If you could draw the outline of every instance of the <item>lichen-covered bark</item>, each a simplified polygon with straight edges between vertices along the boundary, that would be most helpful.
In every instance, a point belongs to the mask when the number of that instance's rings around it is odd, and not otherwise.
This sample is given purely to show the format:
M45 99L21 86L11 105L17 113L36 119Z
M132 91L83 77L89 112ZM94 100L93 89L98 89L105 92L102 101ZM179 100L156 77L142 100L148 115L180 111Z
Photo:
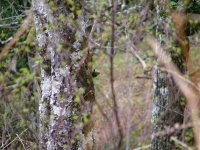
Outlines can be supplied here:
M41 84L41 99L39 107L40 113L40 149L56 150L57 149L77 149L82 147L80 137L84 136L82 135L83 126L81 125L82 119L82 113L91 113L92 102L94 99L94 91L92 79L92 70L91 65L87 65L90 61L88 56L83 63L80 63L82 57L81 52L85 47L85 42L82 36L83 28L79 31L79 26L81 21L84 21L82 16L83 12L80 15L75 12L81 11L81 6L78 1L72 1L73 4L69 4L65 1L54 0L48 2L44 0L33 0L33 10L36 30L37 32L37 38L40 54L42 60L41 71L41 75L42 79ZM71 6L76 7L76 11L72 11ZM82 92L78 91L82 88Z
M47 48L47 46L49 47L50 45L48 38L50 31L48 30L42 30L45 23L46 24L47 24L47 20L48 12L47 5L43 2L45 1L33 1L33 10L35 15L34 16L35 26L37 33L37 37L36 35L38 45L40 49L40 55L42 59L41 72L41 99L39 102L39 116L40 114L39 121L39 145L39 149L47 149L47 147L46 143L48 142L49 134L49 124L50 110L51 86L51 58L50 54L51 52L49 48Z
M161 68L164 67L162 63L158 62L159 64L154 67L153 72L153 99L152 114L153 134L155 134L166 129L166 127L172 127L177 123L182 124L184 115L183 116L184 106L180 104L183 102L183 97L181 92L173 80L171 75L167 72L162 70ZM170 35L170 29L165 26L165 25L169 24L169 18L167 22L167 18L163 19L160 15L160 11L161 9L157 4L156 8L157 18L158 21L156 31L156 35L159 40L161 45L165 46L166 50L168 47L169 41L171 40L173 32ZM172 134L170 134L166 132L164 135L156 136L152 138L151 149L154 150L169 150L176 149L175 145L170 139L171 136L176 136L180 138L181 133L180 129L179 131L177 131ZM185 71L185 69L182 56L175 51L171 49L167 49L171 54L172 61L177 65L181 72ZM163 37L160 35L164 35L167 37L163 38Z
M154 67L153 82L153 94L154 92L153 99L152 117L153 127L153 133L157 133L166 129L166 127L172 127L177 123L181 124L183 121L183 109L180 103L181 99L182 96L180 91L173 80L169 73L161 71L158 67ZM151 149L154 150L169 150L176 149L174 144L170 141L170 136L172 136L172 134L170 134L166 132L166 135L161 135L153 138L152 140L152 144ZM179 131L173 134L173 135L180 136L180 132Z

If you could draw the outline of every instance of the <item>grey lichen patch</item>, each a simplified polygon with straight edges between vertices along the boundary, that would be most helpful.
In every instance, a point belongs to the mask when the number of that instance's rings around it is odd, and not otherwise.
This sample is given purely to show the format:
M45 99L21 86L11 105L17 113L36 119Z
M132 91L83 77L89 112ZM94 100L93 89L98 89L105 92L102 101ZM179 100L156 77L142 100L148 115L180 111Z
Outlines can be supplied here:
M80 141L82 130L81 122L83 117L80 113L89 111L92 112L91 109L84 107L91 107L89 103L91 99L94 100L94 92L91 72L91 68L87 65L90 61L86 56L85 61L83 61L80 66L80 61L82 58L81 51L87 46L87 42L85 42L83 37L86 33L87 22L81 22L82 18L78 17L82 14L80 13L73 12L72 6L64 1L60 1L56 0L52 2L43 0L34 0L33 5L35 24L36 28L38 45L40 48L40 56L43 60L41 67L41 73L42 79L41 86L40 117L41 120L40 127L44 129L41 133L40 141L41 149L63 149L67 146L70 149L76 149L80 148ZM85 89L83 93L79 93L76 87ZM78 1L73 5L81 10L81 8ZM47 115L47 122L43 122L45 115ZM77 102L76 97L80 97ZM83 103L87 100L87 104Z
M179 100L181 96L181 94L179 90L169 73L162 71L157 67L154 68L153 79L153 100L152 113L153 133L156 133L160 131L165 130L166 127L170 127L174 125L176 123L182 123L183 119L182 110L179 104ZM175 145L172 144L170 140L170 135L166 134L158 137L154 137L152 140L152 149L174 149ZM165 143L166 144L161 144L161 143Z
M41 82L41 90L45 92L43 96L45 97L51 94L51 78L45 74L45 72L42 68L41 73L41 75L43 79Z

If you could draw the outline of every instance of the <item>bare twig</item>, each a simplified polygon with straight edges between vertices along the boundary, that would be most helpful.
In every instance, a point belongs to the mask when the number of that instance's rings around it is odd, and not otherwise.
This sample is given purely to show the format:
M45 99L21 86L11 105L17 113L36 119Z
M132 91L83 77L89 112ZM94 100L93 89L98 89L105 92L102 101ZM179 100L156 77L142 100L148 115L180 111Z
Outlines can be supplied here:
M20 23L18 22L12 22L14 23L6 24L0 24L0 28L14 28Z
M131 50L130 51L132 55L136 57L141 64L144 70L147 66L145 62L139 55L136 51L135 49L136 49L135 45L131 45Z
M152 146L151 145L152 144L147 145L133 149L134 150L139 150L148 149Z
M137 79L152 79L152 77L150 76L144 75L140 75L135 77Z
M111 91L113 103L114 105L114 109L113 109L115 116L118 129L119 136L119 140L118 147L117 146L118 150L122 144L123 136L123 134L121 125L119 117L118 106L115 93L114 82L114 63L113 65L114 55L115 39L115 24L116 18L115 18L116 16L117 2L116 0L112 0L112 23L111 40L111 44L110 61L110 79Z
M0 61L4 55L5 56L12 47L13 46L14 46L20 37L22 35L31 27L32 17L32 13L30 12L27 17L24 21L19 30L17 31L12 40L9 41L1 51L0 56Z
M0 149L5 149L10 145L17 140L18 136L14 138L11 142L6 145L1 146ZM25 133L28 129L27 127L26 129L19 134L20 136Z
M4 41L0 40L1 45L2 44L5 44L12 40L14 38L12 37L8 38L8 39Z
M13 16L5 18L0 19L0 22L5 21L9 19L15 20L13 19L22 18L26 16L24 15L15 15L17 16Z
M174 137L171 137L171 141L172 140L176 143L180 145L184 148L189 149L187 150L191 150L193 149L186 144Z
M26 149L25 145L24 145L22 140L18 134L16 134L22 145L24 149L25 150L26 150Z

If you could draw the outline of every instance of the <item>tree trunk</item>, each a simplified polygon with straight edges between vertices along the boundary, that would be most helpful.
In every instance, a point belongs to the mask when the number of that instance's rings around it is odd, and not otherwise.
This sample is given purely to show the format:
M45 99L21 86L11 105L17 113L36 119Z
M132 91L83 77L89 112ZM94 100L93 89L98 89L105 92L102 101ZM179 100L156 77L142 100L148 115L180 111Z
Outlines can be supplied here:
M184 100L184 99L181 92L174 82L170 73L161 70L160 68L163 67L163 64L159 62L160 64L155 66L154 68L153 75L153 101L152 116L153 130L153 134L157 135L152 138L151 149L154 150L169 150L176 149L175 145L170 139L171 136L177 136L180 140L181 136L181 131L179 130L172 133L166 132L161 133L163 134L156 134L161 131L165 131L167 126L169 128L174 127L175 123L181 124L183 123L184 113L184 106L180 104L185 101ZM160 15L160 8L161 7L157 6L157 11L158 19L157 17L158 22L157 26L156 33L157 36L160 41L160 44L166 47L171 52L171 56L172 60L175 63L182 73L186 70L184 64L184 58L174 50L168 48L169 42L170 41L172 37L169 37L173 34L165 33L166 29L165 25L169 24L169 22L163 19ZM167 37L163 38L162 38L161 34L165 35ZM168 60L164 60L162 61L166 61Z
M182 96L180 91L173 80L170 74L166 72L161 71L158 67L155 67L154 71L153 84L153 94L154 92L153 99L152 117L153 127L153 132L154 134L164 130L168 127L172 127L177 123L182 124L183 120L183 109L180 102ZM178 131L172 134L165 132L164 131L164 135L160 134L160 136L157 136L152 139L152 150L170 150L175 149L175 145L170 141L170 137L174 135L179 136L180 136L180 132Z
M39 148L42 149L54 150L59 149L77 149L83 146L80 139L83 135L82 133L83 128L82 123L83 118L82 114L86 111L88 115L92 112L91 104L94 99L94 89L92 79L92 70L90 63L89 51L87 55L81 56L81 50L86 49L87 45L82 35L84 29L81 27L81 33L79 24L84 21L83 9L78 1L68 1L70 2L55 0L48 2L44 0L33 0L33 8L34 18L40 55L42 60L41 69L41 99L39 103L40 123L40 139ZM84 62L81 57L85 57ZM74 7L75 11L71 8Z

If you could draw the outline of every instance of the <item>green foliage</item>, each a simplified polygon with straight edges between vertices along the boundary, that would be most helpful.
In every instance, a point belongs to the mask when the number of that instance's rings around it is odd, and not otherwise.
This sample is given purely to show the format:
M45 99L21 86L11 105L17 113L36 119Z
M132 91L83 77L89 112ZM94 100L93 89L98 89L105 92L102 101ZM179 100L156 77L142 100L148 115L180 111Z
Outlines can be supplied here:
M36 73L30 70L29 61L30 56L35 57L34 51L33 40L34 36L31 37L32 39L26 42L26 39L30 39L30 37L27 37L29 32L28 32L19 39L13 48L9 50L9 53L0 60L0 86L1 84L0 95L1 100L0 103L0 133L4 138L0 139L4 146L6 145L15 138L17 133L20 137L28 142L26 146L29 146L36 150L36 131L37 127L36 123L37 111L37 99L38 95L34 86L34 81L37 81ZM2 0L0 3L1 8L0 13L1 11L0 19L1 25L8 24L0 27L0 40L5 41L12 36L18 29L25 15L24 11L30 8L30 0ZM15 149L22 149L23 147L20 142L15 140L13 143L7 147L8 149L11 145ZM0 48L4 47L5 44L0 43ZM20 135L23 131L24 133Z
M187 8L188 12L197 13L199 14L200 12L200 0L192 0L192 1L188 3Z
M23 19L25 15L24 12L24 10L29 8L30 6L30 1L28 0L1 0L0 3L1 8L0 9L0 19L1 25L4 25L5 23L5 26L0 27L0 40L4 41L5 40L6 40L12 36L15 31L16 33L17 28L19 27L20 23ZM2 47L2 45L0 42L0 47Z
M168 0L168 3L171 8L176 9L180 4L179 5L179 0Z
M31 53L24 51L26 44L21 44L19 45L15 45L20 47L19 52L15 54L15 51L11 51L1 62L1 64L5 68L1 70L1 78L0 83L2 86L3 93L7 95L0 95L2 101L0 102L2 106L1 111L0 120L5 123L7 122L9 127L5 133L4 131L5 125L0 125L0 130L5 136L9 135L11 140L15 138L17 132L19 134L31 126L31 130L27 131L23 136L23 138L30 141L35 142L35 132L37 127L35 123L37 115L37 99L38 95L34 86L34 82L37 77L35 73L30 70L28 63L28 56ZM13 146L21 147L16 143L13 143ZM17 47L13 48L14 49Z
M200 0L168 0L168 3L171 8L175 9L179 7L184 7L185 5L188 12L196 13L200 13Z
M190 126L190 128L185 129L185 134L184 138L185 142L189 144L190 145L194 145L194 135L193 130Z
M185 67L182 59L180 49L173 38L166 42L167 36L164 32L164 28L156 28L158 22L152 11L156 6L150 6L151 10L147 14L148 17L141 22L140 19L145 16L140 16L145 7L144 1L134 0L125 0L118 3L116 15L115 34L116 41L115 46L115 58L114 62L116 86L116 94L120 101L120 105L123 105L127 99L131 101L131 109L141 109L131 123L130 140L130 147L133 148L150 143L150 139L142 141L139 137L145 135L143 128L149 131L150 122L146 124L136 123L138 118L142 122L147 115L142 112L146 112L146 107L141 104L141 100L136 97L146 96L147 92L140 94L145 86L143 81L138 81L135 79L138 74L141 75L143 71L139 61L131 56L123 57L126 51L130 51L129 42L138 48L136 50L141 58L149 66L158 63L153 52L147 45L143 39L149 33L161 39L161 43L171 55L173 61L182 72ZM6 144L11 141L16 137L16 133L19 134L28 128L25 134L21 136L24 140L30 141L30 143L34 143L33 149L37 149L36 146L37 140L36 136L37 130L38 102L40 89L34 83L40 84L40 78L36 69L40 63L40 59L36 55L34 38L35 38L34 28L31 28L29 32L20 37L15 45L4 58L0 60L0 99L0 134L9 139ZM57 8L56 3L62 2L58 0L48 0L52 13L58 18L58 27L63 24L69 24L73 27L79 23L77 17L82 13L82 9L91 13L88 20L84 20L87 32L81 42L84 42L92 29L94 19L98 22L95 30L92 34L92 48L91 53L98 53L93 56L94 63L98 62L95 67L101 70L101 74L94 78L96 90L99 95L103 108L111 121L114 117L110 107L109 82L109 64L108 60L111 42L111 1L102 0L90 1L86 1L88 5L80 5L80 1L68 0L62 1L68 9L69 13L67 16L61 11L55 15ZM0 19L1 24L11 24L10 28L5 27L0 27L0 40L5 41L15 33L19 27L21 22L25 18L24 10L30 8L30 0L2 0L0 3L2 9ZM83 88L79 88L73 95L72 114L68 119L75 122L82 118L82 126L90 120L90 115L87 113L83 113L82 116L77 116L75 112L82 111L80 108L82 101L78 94L86 96L90 92ZM190 1L187 5L187 12L200 13L200 0ZM189 23L187 30L186 28L187 35L192 35L200 30L200 25L195 23ZM194 141L192 129L186 129L185 142L192 145ZM184 5L183 1L177 0L168 0L168 4L171 8L175 9ZM109 138L102 147L109 150L114 148L114 142ZM128 93L126 88L127 84L123 87L123 85L127 78L129 79L130 88L139 85L142 89L132 89ZM160 18L166 21L170 18L165 10L161 10L159 13ZM73 33L64 30L64 34L75 34L75 39L66 39L74 42L79 39L80 33ZM80 71L80 75L87 86L91 81L87 79L87 74ZM15 142L11 145L17 149L22 149L20 142ZM167 25L170 34L169 36L174 36L172 25ZM54 25L48 23L43 29L52 29ZM185 107L185 99L180 99L180 105ZM73 143L79 143L81 137L78 135ZM100 88L104 89L105 97L102 96L99 91ZM113 135L109 135L114 139L118 139L116 131ZM60 99L64 99L66 95L65 96L64 92L60 94ZM61 52L63 45L58 45L58 52ZM72 46L66 45L66 51L70 51ZM101 120L102 131L106 128ZM65 66L68 62L63 60L62 65ZM125 149L125 137L122 148ZM122 107L125 113L127 107ZM84 56L83 49L80 56ZM44 121L49 121L47 116ZM1 48L6 44L0 44ZM92 63L85 67L91 67ZM195 55L200 52L195 51ZM102 56L107 56L101 60ZM142 103L146 103L143 98ZM101 80L103 76L105 81ZM161 86L159 82L157 86ZM110 126L107 128L110 130ZM126 124L125 120L123 123Z

